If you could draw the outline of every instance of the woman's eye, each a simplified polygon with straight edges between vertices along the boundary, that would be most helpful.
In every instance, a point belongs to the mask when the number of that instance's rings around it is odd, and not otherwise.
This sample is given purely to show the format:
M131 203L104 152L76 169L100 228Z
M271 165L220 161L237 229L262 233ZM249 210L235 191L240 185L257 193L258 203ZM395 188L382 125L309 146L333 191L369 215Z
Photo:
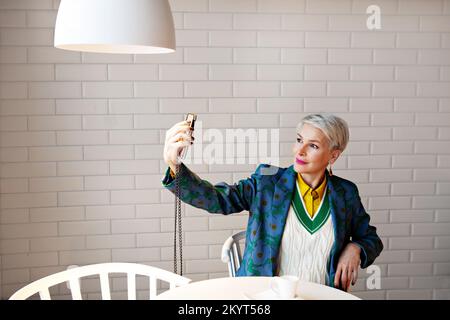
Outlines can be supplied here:
M297 138L297 142L299 142L300 144L301 140L300 138L299 138Z
M318 146L314 144L311 144L311 147L315 149L318 149Z

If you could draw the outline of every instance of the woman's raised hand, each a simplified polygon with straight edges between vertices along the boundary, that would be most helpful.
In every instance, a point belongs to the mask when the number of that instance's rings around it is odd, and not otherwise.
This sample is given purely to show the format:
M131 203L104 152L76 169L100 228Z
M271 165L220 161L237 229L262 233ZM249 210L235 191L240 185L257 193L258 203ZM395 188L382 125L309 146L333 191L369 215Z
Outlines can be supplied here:
M179 164L178 156L179 156L183 148L188 146L192 144L194 139L189 133L190 129L189 123L186 121L182 121L177 123L166 131L165 143L164 148L164 160L168 166L172 169L173 172L176 172L176 165Z

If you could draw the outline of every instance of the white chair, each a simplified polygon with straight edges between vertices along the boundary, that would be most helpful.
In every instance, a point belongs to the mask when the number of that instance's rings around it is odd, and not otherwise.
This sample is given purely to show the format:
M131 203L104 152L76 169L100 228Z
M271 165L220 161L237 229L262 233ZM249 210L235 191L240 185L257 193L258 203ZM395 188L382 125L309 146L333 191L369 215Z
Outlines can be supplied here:
M236 273L240 266L242 259L241 247L240 240L245 239L246 233L245 231L241 231L234 234L229 237L224 243L222 248L221 259L223 262L228 264L229 277L236 277Z
M102 300L111 300L111 293L109 279L109 274L114 273L125 273L127 276L127 282L128 300L136 300L136 275L141 275L149 278L149 299L154 299L157 295L157 280L161 280L169 283L171 289L178 286L186 285L192 280L190 279L162 269L142 264L130 263L102 263L76 267L50 275L35 281L16 291L8 300L25 300L39 292L40 300L51 300L49 288L55 285L68 282L73 300L82 300L80 279L84 277L98 275L100 282Z

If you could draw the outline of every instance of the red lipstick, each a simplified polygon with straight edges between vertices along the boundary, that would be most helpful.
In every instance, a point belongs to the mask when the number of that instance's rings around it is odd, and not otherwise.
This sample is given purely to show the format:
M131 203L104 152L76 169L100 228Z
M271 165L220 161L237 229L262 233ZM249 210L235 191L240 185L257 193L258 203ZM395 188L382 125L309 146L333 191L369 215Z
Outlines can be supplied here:
M296 163L301 165L305 165L307 163L301 160L296 158Z

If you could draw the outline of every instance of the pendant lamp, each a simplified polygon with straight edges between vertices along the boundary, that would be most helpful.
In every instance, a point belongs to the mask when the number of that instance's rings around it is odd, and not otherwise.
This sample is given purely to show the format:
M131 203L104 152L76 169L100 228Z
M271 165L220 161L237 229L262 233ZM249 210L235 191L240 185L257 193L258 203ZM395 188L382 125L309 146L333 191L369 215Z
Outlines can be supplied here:
M168 0L61 0L57 16L55 29L54 46L61 49L88 52L134 54L148 54L169 53L175 51L175 36L173 20Z

